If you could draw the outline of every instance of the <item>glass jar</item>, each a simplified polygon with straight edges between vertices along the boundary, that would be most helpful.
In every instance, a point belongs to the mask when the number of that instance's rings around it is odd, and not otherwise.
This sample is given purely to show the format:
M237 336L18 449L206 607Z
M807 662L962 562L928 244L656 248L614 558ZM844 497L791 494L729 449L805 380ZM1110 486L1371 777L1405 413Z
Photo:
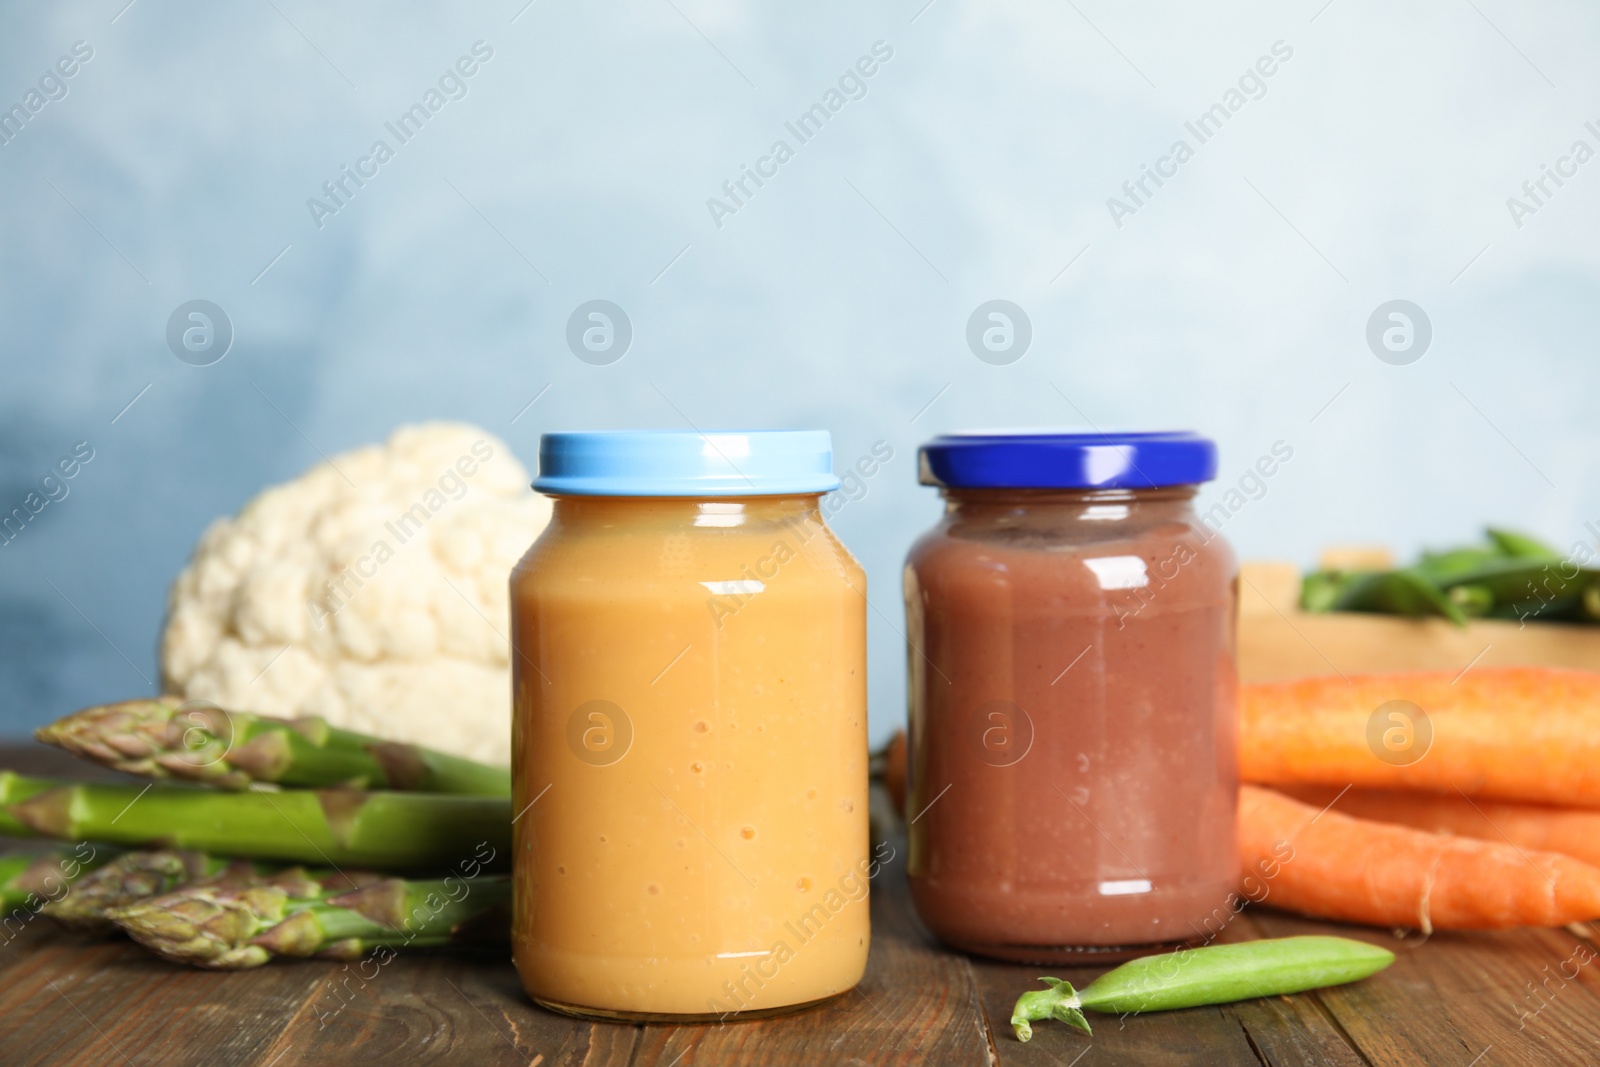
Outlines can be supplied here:
M514 959L525 989L539 1004L571 1014L614 1019L685 1021L758 1017L801 1007L849 991L863 975L869 941L864 572L824 523L820 495L837 487L826 432L564 433L543 436L537 489L554 497L553 518L511 577L515 844Z
M1236 560L1226 543L1199 522L1192 505L1197 484L1215 476L1215 445L1193 434L975 434L938 437L919 456L922 483L942 486L945 516L911 548L904 574L909 644L909 877L916 910L935 935L963 951L1023 962L1066 963L1126 958L1167 944L1205 940L1229 917L1238 879L1236 838Z

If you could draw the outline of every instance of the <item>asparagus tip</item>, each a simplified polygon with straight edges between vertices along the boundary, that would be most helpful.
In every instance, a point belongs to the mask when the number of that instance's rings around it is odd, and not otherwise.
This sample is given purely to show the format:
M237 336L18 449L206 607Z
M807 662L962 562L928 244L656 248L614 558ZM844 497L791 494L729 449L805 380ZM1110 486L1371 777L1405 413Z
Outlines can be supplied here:
M186 850L138 850L126 853L79 880L66 895L45 905L41 912L65 928L84 934L112 933L116 926L107 916L109 911L148 897L167 892L186 881L201 877L205 872L206 858L202 853Z
M249 778L221 764L235 734L228 713L204 701L181 701L174 697L154 697L97 705L79 710L35 731L36 739L120 771L157 778L191 778L227 788L244 788Z
M287 897L283 890L269 886L246 887L198 886L110 911L107 916L139 943L167 960L214 969L237 969L258 966L272 958L272 951L251 941L262 927L283 921Z

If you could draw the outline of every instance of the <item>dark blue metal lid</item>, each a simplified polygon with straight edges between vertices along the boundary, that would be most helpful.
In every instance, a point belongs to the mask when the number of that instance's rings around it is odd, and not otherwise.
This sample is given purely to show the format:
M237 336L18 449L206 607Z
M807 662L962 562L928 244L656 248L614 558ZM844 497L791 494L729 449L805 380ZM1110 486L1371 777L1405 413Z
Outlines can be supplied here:
M948 488L1141 489L1201 483L1215 477L1217 466L1216 443L1193 432L1078 433L1021 431L1017 432L966 432L939 436L919 449L919 482Z

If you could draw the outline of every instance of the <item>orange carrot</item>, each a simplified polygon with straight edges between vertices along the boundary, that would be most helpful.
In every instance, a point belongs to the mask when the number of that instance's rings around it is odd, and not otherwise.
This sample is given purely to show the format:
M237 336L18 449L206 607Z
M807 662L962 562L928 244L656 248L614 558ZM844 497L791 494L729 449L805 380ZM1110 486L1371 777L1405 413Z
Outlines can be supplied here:
M1518 926L1553 926L1600 917L1600 870L1570 857L1365 820L1307 805L1271 790L1244 785L1240 795L1239 832L1245 896L1257 902L1314 917L1385 926L1403 926L1424 929L1484 929Z
M1318 808L1331 804L1341 814L1435 832L1515 845L1521 849L1557 852L1600 867L1600 811L1514 803L1464 797L1401 791L1358 789L1341 790L1328 786L1283 786L1279 791Z
M901 729L892 737L885 751L883 771L883 783L896 813L904 819L907 778L907 758L908 742L906 732Z
M1439 671L1315 679L1241 686L1240 772L1243 780L1264 784L1310 784L1396 788L1515 801L1600 808L1600 673L1544 668L1475 668L1460 676ZM1402 706L1383 707L1391 701L1409 701L1424 711L1426 720Z

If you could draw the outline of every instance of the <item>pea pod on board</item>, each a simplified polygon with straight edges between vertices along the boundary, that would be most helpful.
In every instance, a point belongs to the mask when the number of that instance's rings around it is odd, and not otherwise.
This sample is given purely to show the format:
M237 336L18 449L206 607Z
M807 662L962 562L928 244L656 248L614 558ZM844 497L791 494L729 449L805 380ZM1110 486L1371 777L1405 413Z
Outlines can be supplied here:
M1516 589L1532 575L1542 575L1550 567L1549 563L1487 553L1473 553L1480 558L1472 559L1451 552L1448 558L1423 559L1409 569L1414 573L1442 588L1466 584L1490 583L1505 587L1508 582L1517 582Z
M1370 573L1344 587L1333 603L1331 610L1352 611L1372 611L1406 615L1443 615L1460 624L1465 624L1466 616L1460 607L1451 601L1439 587L1413 568L1383 572Z
M1486 615L1490 618L1512 621L1587 621L1591 618L1583 613L1583 592L1547 599L1522 599L1496 604Z
M1525 600L1540 602L1568 596L1576 597L1596 575L1576 567L1564 567L1560 561L1539 563L1523 559L1506 559L1492 562L1438 584L1447 589L1462 585L1473 585L1487 588L1495 595L1497 603L1508 603Z
M1492 589L1485 586L1473 584L1452 585L1447 592L1447 598L1469 617L1481 617L1489 614L1495 608L1495 597Z
M1491 528L1486 531L1487 544L1424 553L1414 565L1383 571L1323 570L1306 575L1301 588L1301 607L1310 612L1343 611L1372 612L1414 617L1443 616L1462 626L1472 617L1525 620L1600 622L1600 570L1580 566L1595 555L1576 548L1568 557L1536 539L1512 531Z
M1490 527L1486 529L1486 535L1504 555L1520 558L1539 559L1552 561L1561 559L1560 553L1552 547L1532 537L1508 530Z
M1324 612L1333 610L1345 587L1362 574L1357 572L1337 571L1318 571L1306 574L1302 583L1300 604L1303 610L1310 612Z
M1298 992L1358 981L1388 967L1395 959L1393 952L1358 940L1326 936L1299 936L1189 949L1132 960L1102 975L1080 993L1062 979L1041 978L1048 988L1022 993L1014 1007L1011 1023L1020 1042L1032 1039L1031 1022L1054 1018L1089 1033L1091 1029L1084 1012L1127 1014L1202 1006Z
M1506 557L1497 550L1477 547L1436 552L1424 552L1414 569L1435 583L1444 584L1468 579L1487 565L1506 562Z

